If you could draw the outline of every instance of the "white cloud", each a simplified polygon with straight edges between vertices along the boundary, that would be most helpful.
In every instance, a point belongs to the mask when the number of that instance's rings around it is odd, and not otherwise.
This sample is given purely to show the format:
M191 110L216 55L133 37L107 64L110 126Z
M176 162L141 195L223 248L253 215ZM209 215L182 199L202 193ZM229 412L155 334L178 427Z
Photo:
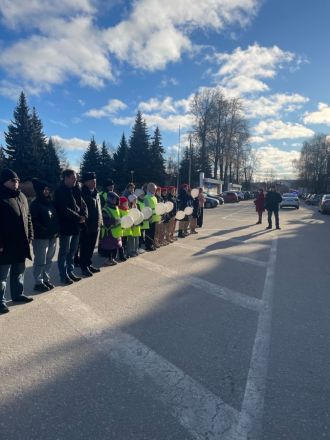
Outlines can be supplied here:
M233 90L238 94L254 93L255 92L259 93L269 90L268 85L263 81L273 79L276 75L277 71L282 68L285 64L289 64L295 61L300 62L292 52L281 50L278 46L268 47L262 47L255 43L244 50L239 47L235 49L232 53L216 53L211 59L216 61L221 66L218 71L214 76L218 83L225 87Z
M330 125L330 107L328 104L324 103L319 103L318 106L318 111L307 113L305 115L303 120L305 124L321 124Z
M106 105L99 109L92 109L86 112L84 115L87 116L99 119L100 118L113 116L115 114L119 111L127 108L127 105L123 102L117 99L113 99L108 101Z
M168 77L164 77L161 81L160 86L164 88L170 86L175 86L179 85L179 81L176 78L172 77L166 78Z
M185 0L179 2L175 0L143 0L133 2L132 10L129 17L110 28L96 26L98 18L103 16L105 8L102 1L86 0L60 0L56 2L49 0L33 0L29 2L22 0L0 0L0 17L3 26L19 31L24 30L27 37L2 49L0 56L0 66L8 72L8 78L18 80L23 79L25 91L30 84L34 93L50 90L54 84L61 84L73 76L80 79L80 84L96 88L104 86L105 82L114 79L110 56L114 56L139 68L150 70L163 69L168 63L180 60L182 53L194 49L190 36L192 30L201 28L220 31L234 23L244 27L256 13L261 0ZM1 94L9 94L3 89Z
M14 28L20 25L37 26L39 27L41 22L47 21L48 18L66 16L72 14L86 14L94 12L94 7L90 0L59 0L55 2L52 0L33 0L29 1L23 0L0 0L0 16L2 16L2 21L6 26Z
M253 150L255 152L258 159L258 169L255 176L257 180L262 179L267 175L268 170L273 169L276 173L276 177L280 179L283 178L296 178L296 171L292 164L293 160L300 158L300 151L297 150L285 151L271 145L267 145Z
M280 120L267 120L263 121L260 121L257 125L253 127L253 132L254 136L250 142L259 143L269 140L296 139L301 138L310 137L314 135L314 131L300 124L296 123L284 122Z
M53 135L51 136L54 142L59 144L60 145L66 150L76 151L79 150L86 150L90 142L76 137L68 139L63 138L57 135Z
M119 58L137 67L149 70L163 69L168 62L178 61L183 53L193 48L189 35L194 29L211 29L219 31L234 23L245 26L256 13L260 0L201 0L166 0L142 0L135 3L132 11L128 18L105 32L105 37L108 42L109 50Z
M52 85L62 83L73 75L79 78L81 84L97 88L103 86L105 80L113 79L110 63L107 57L106 49L100 43L100 36L98 31L94 28L90 17L79 17L69 21L58 19L49 20L48 36L40 35L35 35L25 40L22 40L3 50L0 55L0 62L3 68L7 70L11 76L22 77L27 84L31 84L38 90L49 90Z
M275 117L284 112L292 112L301 109L303 104L307 103L309 99L299 94L283 94L280 93L267 96L262 96L257 99L244 99L244 109L245 107L247 117L253 118L260 117Z
M188 112L191 98L178 100L176 102L172 97L167 96L162 101L157 98L150 98L149 101L143 101L139 103L138 108L143 112L151 112L155 111L162 114L177 113L180 111Z

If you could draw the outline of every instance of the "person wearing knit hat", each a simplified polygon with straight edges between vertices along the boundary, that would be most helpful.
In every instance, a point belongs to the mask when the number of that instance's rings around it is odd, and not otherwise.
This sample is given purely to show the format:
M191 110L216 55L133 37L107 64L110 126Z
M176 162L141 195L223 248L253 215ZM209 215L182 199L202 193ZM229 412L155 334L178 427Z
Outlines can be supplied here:
M25 263L26 258L32 259L30 251L30 244L33 237L33 231L28 203L26 197L19 189L19 178L15 171L8 169L4 169L0 176L0 314L8 313L9 309L6 305L5 294L8 276L10 271L10 290L12 301L19 303L26 303L34 300L24 295L24 285Z
M110 192L114 192L114 188L115 184L113 180L109 178L108 178L104 181L103 188L103 189L99 194L101 202L101 206L102 208L106 205L109 191Z
M81 228L80 239L80 254L79 261L82 273L86 277L91 277L95 273L100 272L100 269L92 265L92 259L97 239L102 222L102 211L100 198L96 188L96 172L87 172L82 174L82 181L83 183L81 192L82 197L86 204L88 212L88 217L85 223L85 227Z
M17 182L19 182L19 178L15 171L14 171L10 169L4 169L1 174L0 179L0 183L3 184L11 180L17 180Z
M59 223L57 211L50 195L50 191L47 182L34 178L32 182L36 195L30 206L31 215L34 232L34 238L32 242L34 254L33 269L33 273L35 281L35 285L34 290L41 292L45 292L55 287L50 280L50 274L52 262L56 251L57 238L59 233Z
M118 206L119 204L119 196L115 193L110 191L105 205L102 210L103 218L103 223L101 227L98 251L100 255L107 258L107 261L103 264L106 266L113 266L117 264L116 259L118 250L122 249L122 232L120 214Z

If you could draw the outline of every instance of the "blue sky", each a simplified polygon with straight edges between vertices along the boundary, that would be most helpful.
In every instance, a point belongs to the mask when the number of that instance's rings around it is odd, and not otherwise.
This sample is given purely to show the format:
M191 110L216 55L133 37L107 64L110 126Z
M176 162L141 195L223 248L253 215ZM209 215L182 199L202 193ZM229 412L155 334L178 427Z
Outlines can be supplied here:
M0 0L0 143L4 144L4 132L12 116L20 91L25 90L30 107L35 106L44 125L44 133L55 138L64 146L71 165L78 166L82 155L92 135L100 145L104 139L116 149L123 131L129 136L137 109L141 110L152 133L156 124L160 128L168 155L176 155L178 140L178 127L181 126L182 146L191 123L189 104L192 95L201 88L221 87L227 96L241 96L252 135L251 144L258 154L260 177L272 167L280 178L293 177L292 160L298 157L303 142L318 132L330 134L330 59L328 55L330 39L330 2L326 0L305 1L299 0L144 0L131 1L111 0L36 0L28 2L21 0Z

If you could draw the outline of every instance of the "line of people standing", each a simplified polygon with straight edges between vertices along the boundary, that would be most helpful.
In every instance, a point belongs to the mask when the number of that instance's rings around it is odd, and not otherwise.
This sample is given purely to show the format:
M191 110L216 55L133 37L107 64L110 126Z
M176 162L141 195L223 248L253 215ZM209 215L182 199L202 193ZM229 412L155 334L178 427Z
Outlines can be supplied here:
M78 185L76 171L69 169L63 171L61 183L54 193L53 199L47 183L39 179L32 180L36 196L29 207L26 196L19 190L19 178L13 170L4 169L0 177L0 315L9 312L5 299L7 280L10 273L10 290L12 302L27 303L34 299L24 294L25 260L32 259L30 248L32 243L34 258L33 263L34 291L45 292L54 288L50 273L53 259L56 253L57 239L59 239L59 247L57 264L61 283L67 286L83 279L74 272L75 266L80 265L82 276L90 277L99 272L100 268L93 266L92 259L98 236L99 238L99 254L107 258L105 265L114 265L146 251L152 251L177 239L174 235L176 224L175 214L178 209L184 210L188 205L193 207L192 215L179 222L179 238L185 238L189 224L191 233L195 234L197 225L202 226L204 197L202 193L195 200L191 197L188 185L182 185L178 199L175 187L161 188L152 183L147 184L138 192L134 193L134 184L129 184L120 198L114 191L114 182L110 179L106 182L104 190L99 194L96 188L96 176L94 172L89 172L82 175L82 186ZM152 208L151 218L129 228L122 228L121 220L132 207L141 211L146 207ZM170 201L174 204L171 213L159 216L156 212L156 204L162 201Z

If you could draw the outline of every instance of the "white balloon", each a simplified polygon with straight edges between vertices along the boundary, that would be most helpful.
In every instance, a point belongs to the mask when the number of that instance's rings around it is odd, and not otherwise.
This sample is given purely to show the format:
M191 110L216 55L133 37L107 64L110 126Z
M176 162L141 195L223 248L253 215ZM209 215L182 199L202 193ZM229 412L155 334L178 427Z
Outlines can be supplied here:
M186 215L184 211L179 210L178 212L177 210L176 217L174 217L178 220L182 220L184 219Z
M195 188L191 190L191 196L194 198L198 197L199 193L199 190L196 188Z
M184 210L185 215L189 216L190 215L193 213L193 208L188 206L188 208L187 206Z
M143 194L144 194L144 191L142 189L139 188L135 189L135 190L134 194L138 197Z
M144 207L142 211L143 215L144 215L144 219L147 220L152 216L152 209L149 207Z
M134 221L132 217L128 215L121 218L121 227L125 229L130 228L134 223Z
M128 197L128 201L131 203L138 198L137 197L135 194L130 194Z
M169 201L168 200L165 204L166 208L166 213L168 213L172 211L174 207L174 206L173 202Z
M162 215L166 213L166 207L164 203L157 203L156 207L155 208L155 213L158 215Z
M139 219L140 215L140 211L136 208L132 208L128 211L128 215L132 217L134 221Z
M139 218L136 220L134 220L134 225L136 225L136 226L142 223L144 219L144 216L142 212L139 212Z

